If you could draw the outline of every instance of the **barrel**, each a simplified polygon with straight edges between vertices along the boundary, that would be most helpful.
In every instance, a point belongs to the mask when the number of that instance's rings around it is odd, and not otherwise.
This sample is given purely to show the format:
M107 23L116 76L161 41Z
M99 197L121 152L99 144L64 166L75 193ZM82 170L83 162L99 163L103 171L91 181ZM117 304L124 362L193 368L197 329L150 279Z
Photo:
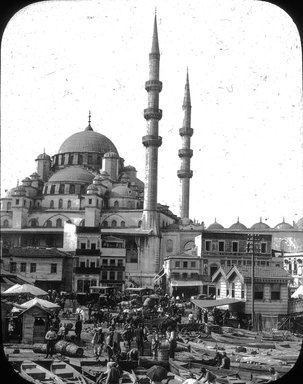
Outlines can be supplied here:
M47 345L42 343L35 343L32 348L33 350L33 352L38 353L46 353L46 349Z
M162 340L160 343L158 350L158 360L161 361L168 361L169 359L169 353L170 345L168 341L166 340Z
M76 345L72 343L70 343L66 346L65 351L66 355L74 357L83 357L84 352L83 348L79 347Z
M61 340L56 343L54 348L56 353L60 353L64 355L66 350L66 348L70 343L64 340Z

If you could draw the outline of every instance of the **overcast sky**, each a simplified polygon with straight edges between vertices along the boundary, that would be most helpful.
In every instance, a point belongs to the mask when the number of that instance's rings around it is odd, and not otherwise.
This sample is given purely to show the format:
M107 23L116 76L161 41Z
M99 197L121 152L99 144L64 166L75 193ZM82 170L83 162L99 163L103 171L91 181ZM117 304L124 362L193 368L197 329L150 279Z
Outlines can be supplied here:
M1 171L2 191L16 186L17 179L21 180L36 170L35 158L44 151L53 156L67 137L84 129L88 122L88 111L92 110L91 124L94 130L105 135L114 143L126 164L136 166L139 178L144 181L145 152L141 141L147 130L142 110L147 107L147 93L143 87L148 77L148 55L150 51L155 7L157 8L159 42L161 54L160 67L160 80L164 83L159 102L164 115L159 124L159 134L164 139L159 151L158 202L169 205L173 212L179 215L180 186L177 172L181 163L177 155L182 143L178 133L183 121L182 105L187 66L189 73L192 108L192 143L190 217L208 225L216 220L227 228L239 219L248 227L259 221L260 217L272 227L284 219L291 223L303 216L302 119L302 79L301 46L296 26L284 11L269 3L247 0L154 1L150 0L49 1L33 4L19 11L9 22L2 39L1 106L1 125L2 146Z

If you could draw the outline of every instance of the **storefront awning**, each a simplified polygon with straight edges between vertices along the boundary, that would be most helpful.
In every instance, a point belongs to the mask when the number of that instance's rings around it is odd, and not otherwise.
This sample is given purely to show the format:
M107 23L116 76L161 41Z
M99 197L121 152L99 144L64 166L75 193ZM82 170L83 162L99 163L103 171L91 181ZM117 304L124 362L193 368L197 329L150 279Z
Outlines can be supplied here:
M163 268L154 278L153 281L155 282L157 281L165 275L165 272Z
M216 300L203 300L191 299L191 302L195 305L201 308L206 308L215 307L219 306L228 305L232 304L245 302L245 300L241 300L230 298L224 298L226 299Z
M183 287L188 287L199 286L203 286L203 283L200 281L196 281L192 280L188 281L180 280L181 281L172 280L170 284L172 285L170 286Z

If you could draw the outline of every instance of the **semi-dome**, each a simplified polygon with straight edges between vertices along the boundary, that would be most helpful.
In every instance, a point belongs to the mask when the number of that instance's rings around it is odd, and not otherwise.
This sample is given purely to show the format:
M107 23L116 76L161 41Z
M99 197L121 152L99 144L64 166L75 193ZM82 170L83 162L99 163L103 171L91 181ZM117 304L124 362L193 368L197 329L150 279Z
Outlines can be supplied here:
M260 231L266 230L270 229L269 225L266 225L268 224L262 222L262 218L260 218L260 222L256 223L252 226L251 227L250 229Z
M216 219L215 218L215 222L208 226L207 229L208 230L217 230L224 229L224 228L221 224L217 223Z
M69 182L90 184L92 183L94 178L94 174L93 174L83 167L71 166L62 169L53 174L48 181L49 183L60 182L64 182L71 183Z
M299 230L303 230L303 217L297 221L296 226Z
M283 222L276 225L274 228L280 230L292 230L295 228L290 224L285 222L285 220L283 217Z
M135 197L135 191L134 191L126 186L124 185L122 186L118 186L112 189L111 193L111 197Z
M229 227L229 229L234 230L247 230L247 227L243 224L239 222L239 218L238 221Z
M64 141L60 148L58 152L59 154L64 153L71 153L78 152L91 153L89 152L99 153L103 155L108 152L114 152L118 155L118 152L115 146L110 139L103 135L90 129L85 129L84 131L78 132L72 135Z

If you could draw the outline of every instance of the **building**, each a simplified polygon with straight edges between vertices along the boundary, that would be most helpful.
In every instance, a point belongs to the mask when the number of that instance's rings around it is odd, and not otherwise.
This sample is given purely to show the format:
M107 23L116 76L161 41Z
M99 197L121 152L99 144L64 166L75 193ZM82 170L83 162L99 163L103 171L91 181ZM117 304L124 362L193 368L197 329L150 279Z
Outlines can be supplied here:
M255 266L254 271L254 284L253 288L254 296L252 296L252 267L235 265L228 269L220 267L212 276L212 281L215 285L216 299L232 298L244 302L243 313L250 315L254 314L254 321L258 329L271 330L274 328L278 329L280 319L288 313L288 284L290 277L288 273L282 267L266 266Z

